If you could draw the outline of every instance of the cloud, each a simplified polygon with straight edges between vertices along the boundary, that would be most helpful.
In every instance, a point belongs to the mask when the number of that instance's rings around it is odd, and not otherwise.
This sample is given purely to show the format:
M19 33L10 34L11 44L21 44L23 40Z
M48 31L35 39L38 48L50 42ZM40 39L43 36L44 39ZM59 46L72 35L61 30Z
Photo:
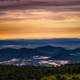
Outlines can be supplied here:
M73 20L71 21L76 21L80 20L80 12L78 11L58 11L54 12L56 11L52 11L41 9L33 9L35 10L31 9L33 10L14 10L2 11L0 17L0 21L13 21L18 20L16 21L21 20L38 20L43 19L50 20L61 21L65 20L69 21Z
M0 2L0 10L10 10L11 9L12 10L12 9L20 9L21 10L21 9L49 9L49 10L52 10L56 8L58 8L58 11L59 9L63 9L63 10L80 10L80 0L27 0L27 1L26 0L22 0L21 2L18 1L18 2L16 2L16 4L14 3L13 5L12 3L10 4L11 1L10 2L6 1L6 3L4 4ZM28 3L28 1L30 2ZM22 2L23 2L23 3ZM25 3L24 3L25 2ZM9 4L8 4L9 3ZM8 4L8 5L7 4ZM9 4L10 4L10 5Z
M49 37L52 37L58 35L57 37L59 37L59 35L63 36L64 37L68 36L71 37L70 35L70 33L73 37L78 35L79 38L80 36L80 9L79 0L57 0L57 2L54 1L56 0L51 0L54 2L50 2L50 0L47 0L47 3L46 0L34 0L34 1L26 5L27 4L22 4L5 6L0 6L0 33L1 37L0 38L3 37L5 38L7 34L7 38L8 36L10 37L8 38L13 37L13 36L9 34L14 34L14 36L14 37L19 34L19 38L22 37L24 36L28 38L30 35L30 38L31 36L32 38L35 33L35 37L37 35L38 39L40 35L42 37L44 38L45 36L48 37L47 35L49 35ZM22 36L21 35L22 33Z

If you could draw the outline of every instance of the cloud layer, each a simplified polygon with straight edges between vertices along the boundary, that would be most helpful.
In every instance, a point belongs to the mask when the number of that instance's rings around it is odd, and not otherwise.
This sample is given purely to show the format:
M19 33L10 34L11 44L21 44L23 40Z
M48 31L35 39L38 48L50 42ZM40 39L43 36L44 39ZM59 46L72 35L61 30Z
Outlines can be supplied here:
M80 38L80 1L78 0L55 0L57 1L53 0L33 0L28 4L24 3L26 4L16 3L19 5L14 4L13 6L13 4L5 6L6 5L0 5L0 37L1 39L10 38L47 38L64 37L62 38L66 37L70 37L68 38L75 37Z

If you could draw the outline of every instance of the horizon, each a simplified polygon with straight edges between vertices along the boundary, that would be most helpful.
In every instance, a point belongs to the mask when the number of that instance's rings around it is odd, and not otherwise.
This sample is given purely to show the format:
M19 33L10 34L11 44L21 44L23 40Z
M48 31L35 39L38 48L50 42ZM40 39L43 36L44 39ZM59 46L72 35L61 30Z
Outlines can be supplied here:
M55 39L60 40L64 40L62 39L67 40L75 40L73 39L78 40L80 39L80 38L33 38L31 39L27 38L29 39L23 38L13 38L7 39L9 38L5 39L0 39L1 40L57 40Z

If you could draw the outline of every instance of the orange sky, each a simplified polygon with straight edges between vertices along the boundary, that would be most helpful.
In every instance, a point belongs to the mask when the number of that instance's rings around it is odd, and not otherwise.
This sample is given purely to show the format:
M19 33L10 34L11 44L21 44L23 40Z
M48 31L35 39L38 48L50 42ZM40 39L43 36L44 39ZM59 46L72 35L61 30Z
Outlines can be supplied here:
M37 10L33 9L35 10L15 10L5 11L5 15L1 15L0 18L0 39L5 39L20 38L28 39L39 38L37 39L42 38L80 38L80 12L78 11L61 11L57 12L53 11L40 10L42 9Z

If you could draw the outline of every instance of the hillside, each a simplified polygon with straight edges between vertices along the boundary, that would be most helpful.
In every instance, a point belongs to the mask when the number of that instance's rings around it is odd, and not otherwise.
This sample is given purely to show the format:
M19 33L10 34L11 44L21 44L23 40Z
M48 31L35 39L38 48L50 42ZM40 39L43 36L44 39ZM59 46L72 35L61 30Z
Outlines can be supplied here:
M69 64L74 63L80 63L80 48L72 49L67 50L67 49L60 47L46 46L41 46L43 47L31 48L17 48L19 49L13 48L4 48L0 49L0 64L12 64L17 65L15 64L20 65L18 64L23 65L31 65L38 66L42 65L40 66L45 65L43 66L51 65L55 65L53 64L57 65L66 64L71 63Z
M0 80L80 80L80 65L76 65L78 64L74 65L69 65L58 67L40 67L26 66L21 66L23 67L17 66L12 66L0 65Z

